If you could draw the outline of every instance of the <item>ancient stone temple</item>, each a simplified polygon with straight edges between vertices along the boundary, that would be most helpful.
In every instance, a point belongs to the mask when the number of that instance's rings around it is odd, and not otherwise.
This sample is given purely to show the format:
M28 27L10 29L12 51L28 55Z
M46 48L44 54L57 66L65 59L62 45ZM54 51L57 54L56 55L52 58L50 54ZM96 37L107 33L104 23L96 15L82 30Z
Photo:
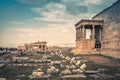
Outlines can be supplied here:
M96 49L95 49L98 44L97 44L98 42L101 46L102 36L101 38L102 33L101 35L103 27L103 22L104 24L103 20L82 20L80 21L75 25L76 29L76 51L83 53L88 53L96 51Z
M93 16L91 20L82 20L78 22L75 26L76 30L76 46L74 50L73 51L73 52L78 53L95 53L99 51L96 49L100 48L102 54L103 52L106 55L108 55L116 57L120 56L120 0L119 0L116 2L111 6L94 16Z
M47 51L47 42L43 41L39 41L37 42L26 44L25 43L26 50L30 51L34 51L45 52Z

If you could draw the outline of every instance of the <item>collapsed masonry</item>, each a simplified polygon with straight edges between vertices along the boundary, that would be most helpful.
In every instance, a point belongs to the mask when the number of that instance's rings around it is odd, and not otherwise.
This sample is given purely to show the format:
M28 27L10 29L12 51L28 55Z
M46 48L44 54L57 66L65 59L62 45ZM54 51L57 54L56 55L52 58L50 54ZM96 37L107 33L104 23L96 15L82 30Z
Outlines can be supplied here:
M57 52L55 53L51 53L52 57L53 56L55 55L60 57L61 58L66 60L70 62L70 65L68 65L67 64L66 69L68 69L72 68L72 70L73 68L72 73L77 72L77 73L81 73L85 72L85 70L87 66L84 62L81 61L83 60L76 60L76 58L74 57L70 58L69 56L65 56L64 54Z

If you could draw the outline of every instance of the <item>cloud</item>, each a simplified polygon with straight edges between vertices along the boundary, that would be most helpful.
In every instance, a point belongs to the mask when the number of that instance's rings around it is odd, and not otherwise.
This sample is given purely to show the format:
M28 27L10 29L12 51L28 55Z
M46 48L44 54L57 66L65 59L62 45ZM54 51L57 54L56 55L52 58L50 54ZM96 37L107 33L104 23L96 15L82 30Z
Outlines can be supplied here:
M88 4L95 4L96 5L101 3L103 1L99 0L85 0L85 2L83 3Z
M45 6L41 8L42 7L37 7L31 8L31 10L39 14L41 17L35 17L34 20L40 20L48 22L59 22L68 23L72 23L76 24L73 22L80 20L82 18L87 18L91 17L92 14L86 13L85 14L86 10L86 9L84 11L84 8L85 8L87 8L83 6L82 8L82 6L78 6L72 5L74 6L70 7L70 4L68 9L67 6L69 5L67 5L60 3L54 3L52 2L45 5ZM71 12L68 11L70 8L72 9L69 11ZM83 10L82 9L83 7ZM76 14L78 15L75 15Z
M23 22L13 21L7 23L14 24L25 24Z
M88 7L87 6L77 5L71 6L73 5L67 5L67 10L70 14L74 15L78 16L76 15L87 13L88 11Z
M66 6L62 4L58 3L50 3L48 4L43 8L38 7L32 8L33 11L41 15L43 17L37 18L33 18L36 20L41 20L49 22L68 22L68 19L64 18L68 16L69 16L66 12ZM70 20L69 19L69 21L70 21Z
M102 6L104 6L103 4L104 4L107 3L103 0L61 0L62 3L66 5L67 11L72 15L80 16L79 15L79 14L83 14L83 15L87 13L90 14L88 13L92 14L90 13L96 14L94 13L98 12L102 10L101 7ZM106 3L104 3L104 2L105 2ZM104 8L103 7L103 9L104 9ZM100 5L101 5L101 6L100 6Z
M83 5L84 1L85 0L61 0L63 4L65 4L68 12L73 15L79 15L81 13L87 13L87 11L88 7L85 5Z
M84 2L84 0L61 0L61 2L66 3L77 3Z
M100 4L102 0L61 0L62 2L66 4L71 3L79 5L78 4L84 5L89 4L94 4L92 5L96 4Z

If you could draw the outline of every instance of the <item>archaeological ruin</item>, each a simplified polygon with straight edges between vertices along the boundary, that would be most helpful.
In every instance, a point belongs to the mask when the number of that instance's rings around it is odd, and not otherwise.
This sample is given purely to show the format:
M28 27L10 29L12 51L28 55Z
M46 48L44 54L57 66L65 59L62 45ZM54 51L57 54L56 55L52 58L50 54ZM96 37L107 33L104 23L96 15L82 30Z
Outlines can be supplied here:
M81 54L84 53L98 53L100 52L102 54L108 55L110 56L119 58L120 56L120 27L120 0L119 0L116 2L111 6L97 14L98 15L93 16L91 20L86 20L84 19L76 23L75 27L76 29L76 45L74 50L72 51L75 53Z
M37 42L26 44L25 43L26 50L31 51L35 51L46 52L47 50L47 42L43 41L39 41Z

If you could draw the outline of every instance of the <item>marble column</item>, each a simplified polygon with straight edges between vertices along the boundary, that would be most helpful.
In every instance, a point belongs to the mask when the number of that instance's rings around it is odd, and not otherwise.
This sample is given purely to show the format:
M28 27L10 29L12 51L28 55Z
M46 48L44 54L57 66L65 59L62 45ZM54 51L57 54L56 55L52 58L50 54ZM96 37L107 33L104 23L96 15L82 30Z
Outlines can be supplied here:
M76 27L76 40L78 40L78 29Z
M79 36L80 34L80 40L82 37L82 33L81 35L82 32L81 25L79 30L80 32Z
M42 45L42 51L44 51L44 45Z
M84 40L85 36L85 26L83 24L82 29L82 37Z
M102 29L100 27L100 42L102 39Z
M93 25L92 28L92 39L95 39L95 25Z
M79 29L79 41L81 38L81 26Z
M76 40L79 40L80 38L80 33L79 28L76 28Z

